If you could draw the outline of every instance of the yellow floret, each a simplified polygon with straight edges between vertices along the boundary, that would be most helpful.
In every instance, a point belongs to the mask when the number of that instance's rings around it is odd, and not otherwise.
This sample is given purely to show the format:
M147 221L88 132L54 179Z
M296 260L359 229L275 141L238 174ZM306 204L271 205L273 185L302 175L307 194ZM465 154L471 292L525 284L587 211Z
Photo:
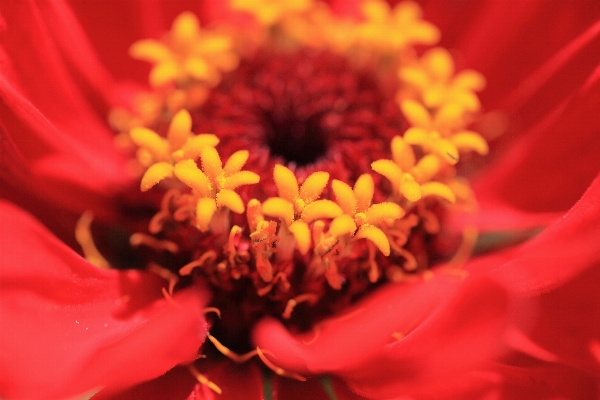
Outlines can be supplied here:
M398 204L387 202L371 205L374 192L374 185L372 177L368 174L363 174L358 179L353 189L348 185L341 181L335 179L332 183L332 189L337 202L345 214L338 217L333 220L329 230L329 234L335 237L340 237L347 234L354 235L357 231L357 238L366 238L372 241L377 240L373 243L382 251L386 251L389 256L389 244L385 235L377 226L384 220L393 221L402 217L405 213ZM350 227L355 227L351 232ZM352 224L348 223L349 218ZM365 233L359 233L365 230ZM380 238L383 234L383 240Z
M318 219L334 218L342 214L342 209L334 202L327 200L317 200L327 185L329 177L329 173L317 171L311 174L306 178L303 184L299 187L297 179L292 171L283 165L276 165L274 169L274 180L280 197L269 198L264 202L262 211L266 215L279 218L285 223L288 230L295 238L300 251L305 254L309 247L308 225Z
M215 135L209 134L194 135L191 131L192 125L191 116L187 110L180 110L173 118L170 124L166 139L148 128L136 127L130 130L130 139L139 147L138 156L140 163L148 168L142 178L141 191L147 191L165 178L172 177L174 164L185 159L196 159L205 147L213 147L217 145L219 140Z
M210 221L218 209L225 208L237 213L243 213L245 209L242 198L234 191L238 186L259 183L260 177L252 171L240 171L247 158L247 152L243 150L236 152L231 156L234 160L225 164L227 168L223 168L220 156L214 147L205 147L200 154L202 169L198 168L196 161L188 159L177 163L174 168L174 175L193 190L198 199L198 204L196 214L198 228L204 232L209 230Z
M429 154L417 161L412 150L408 144L416 144L410 132L417 132L417 128L410 128L405 134L406 140L399 136L393 138L391 147L394 160L384 159L374 161L371 166L373 170L387 178L392 184L394 194L401 196L414 203L424 197L436 195L454 203L455 198L451 190L444 184L440 182L430 182L443 167L441 159L449 158L452 162L454 155L450 153L453 149L442 147L446 158L441 155ZM443 145L448 141L440 141L436 144ZM423 134L423 138L428 139L427 135Z
M409 46L417 44L424 44L429 45L434 44L439 40L440 34L437 28L432 24L421 19L421 10L419 5L411 1L402 2L392 9L387 2L380 0L365 0L362 5L362 10L365 20L356 26L356 34L361 45L391 52L402 50Z
M218 83L222 72L230 71L237 67L240 58L234 51L231 37L200 29L199 21L195 15L189 12L184 12L175 19L170 32L160 41L149 39L140 40L132 45L130 49L130 55L134 58L150 62L154 65L150 73L149 82L154 87L158 87L168 84L173 83L183 86L194 80L204 82L209 85L214 85Z
M313 0L231 0L231 8L247 12L251 14L258 20L260 24L266 27L270 27L278 22L287 15L289 14L307 11L313 4Z

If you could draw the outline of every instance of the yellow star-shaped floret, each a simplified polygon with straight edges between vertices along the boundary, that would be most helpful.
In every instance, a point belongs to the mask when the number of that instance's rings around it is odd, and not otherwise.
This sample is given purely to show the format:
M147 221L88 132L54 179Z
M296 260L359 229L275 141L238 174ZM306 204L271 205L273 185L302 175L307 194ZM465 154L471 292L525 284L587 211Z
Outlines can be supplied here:
M341 208L334 202L330 200L317 200L328 183L329 174L321 171L310 174L300 188L294 173L286 167L281 165L276 165L274 169L274 179L279 196L267 199L263 204L263 214L273 217L277 217L281 219L296 239L299 250L303 255L308 252L310 245L310 231L308 225L317 219L328 218L334 218L342 214Z
M231 8L247 12L253 15L262 26L269 27L275 24L288 14L307 11L313 4L313 0L231 0Z
M175 163L185 159L197 159L204 147L214 147L219 143L219 139L213 134L203 134L195 135L191 132L192 124L191 116L187 110L181 110L172 118L166 138L162 137L152 130L142 127L136 127L130 130L130 138L139 147L138 154L138 159L147 169L141 180L141 191L147 191L164 179L173 176L173 167Z
M398 194L404 197L411 202L416 202L422 198L435 195L443 198L451 202L455 202L455 196L448 186L440 182L430 181L442 167L441 161L437 155L430 154L422 158L417 162L413 149L408 143L399 136L395 136L391 141L392 160L386 159L381 159L376 161L371 164L372 169L385 177L392 183L394 194Z
M459 150L474 151L485 156L488 152L487 141L477 132L464 129L468 121L463 107L454 103L446 103L432 115L428 109L421 103L413 100L403 100L400 104L401 110L412 127L405 132L404 139L408 144L420 146L425 153L436 154L451 165L455 165L459 159Z
M479 73L473 70L465 70L455 75L455 67L453 59L449 52L445 49L437 47L429 50L413 65L401 66L398 72L398 77L417 91L425 107L429 109L437 109L447 104L457 105L469 112L477 112L480 108L480 102L478 97L475 93L485 88L485 78Z
M362 10L365 20L357 25L356 32L359 42L367 46L387 51L397 51L402 50L411 45L419 44L430 45L434 44L439 40L440 34L438 29L432 24L425 21L421 18L422 13L419 5L410 1L402 2L392 9L386 1L380 0L365 0L362 5Z
M201 170L193 159L188 159L177 163L174 168L174 173L177 178L192 189L198 200L196 207L196 227L204 232L208 231L212 219L218 209L226 208L236 213L243 213L245 209L242 199L234 190L239 186L258 183L260 178L256 173L249 171L242 171L241 169L247 160L249 155L248 150L240 150L232 154L223 167L218 151L213 147L204 147L201 152L200 156L202 164Z
M384 202L376 204L371 204L374 193L374 181L370 174L363 174L358 179L353 188L340 180L332 180L332 189L337 202L343 210L343 215L333 219L329 232L339 233L343 235L356 233L355 238L365 238L373 242L382 253L387 256L391 253L389 242L385 234L378 226L384 219L392 221L402 217L405 213L398 204L390 202Z
M230 71L236 68L239 62L239 56L234 52L232 40L229 36L205 30L201 31L199 22L196 16L189 12L184 12L175 19L170 30L161 41L149 39L140 40L132 45L130 49L130 55L134 58L146 61L154 64L149 77L150 84L155 88L170 83L184 85L191 81L202 81L214 86L219 82L222 72Z

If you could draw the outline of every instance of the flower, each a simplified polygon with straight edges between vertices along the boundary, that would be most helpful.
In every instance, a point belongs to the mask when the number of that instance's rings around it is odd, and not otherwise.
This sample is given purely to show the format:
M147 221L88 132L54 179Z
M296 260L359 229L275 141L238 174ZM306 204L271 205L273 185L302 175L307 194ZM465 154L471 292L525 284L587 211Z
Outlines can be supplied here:
M115 84L102 62L120 77L142 76L137 65L119 58L131 43L143 37L159 37L161 24L150 23L158 15L141 3L123 3L114 10L81 2L45 4L6 2L0 6L3 63L0 71L2 168L1 203L0 317L5 328L0 331L0 396L8 398L65 398L101 388L100 397L140 384L122 397L212 397L208 378L223 390L222 398L260 398L270 385L281 399L334 394L339 398L420 398L537 397L597 398L600 369L600 309L595 289L599 281L600 255L596 249L600 200L598 116L594 111L598 102L598 6L585 2L554 8L541 3L509 4L500 1L466 2L449 13L449 3L432 1L424 5L425 17L441 29L444 48L457 48L464 56L463 63L485 74L489 86L480 99L486 109L502 109L511 124L507 133L490 144L491 161L472 182L481 210L477 216L461 216L458 222L498 231L548 226L542 233L524 243L473 258L457 274L440 267L416 280L383 286L344 312L324 319L314 331L302 334L288 331L279 319L263 318L253 327L252 340L265 360L280 373L310 378L305 384L264 372L252 361L237 367L230 362L211 358L191 364L201 369L176 367L193 362L208 335L209 289L193 284L170 295L155 272L95 268L70 248L77 248L72 236L76 221L85 210L93 210L105 241L121 229L135 229L141 221L126 211L145 208L153 201L138 198L119 203L118 193L129 185L127 163L113 147L112 136L102 119L108 105L125 103L133 91ZM256 233L272 235L263 217L257 214ZM481 125L499 126L503 119L492 113ZM101 17L128 21L108 28ZM141 34L144 20L157 34ZM342 4L332 8L346 15L353 13ZM180 12L165 3L165 16ZM388 14L375 10L369 23ZM98 241L99 253L114 246ZM339 50L348 45L335 39Z

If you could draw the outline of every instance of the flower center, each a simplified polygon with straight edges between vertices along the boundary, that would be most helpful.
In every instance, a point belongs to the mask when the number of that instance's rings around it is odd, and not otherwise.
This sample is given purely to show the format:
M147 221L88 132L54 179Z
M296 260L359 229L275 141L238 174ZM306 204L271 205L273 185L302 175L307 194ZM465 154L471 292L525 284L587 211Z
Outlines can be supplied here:
M111 119L142 169L141 190L164 194L159 209L148 223L148 233L135 233L130 242L147 247L147 268L168 280L165 296L186 285L200 284L213 289L213 303L223 319L215 320L211 330L230 350L250 351L248 335L254 323L266 315L277 316L293 330L309 330L318 320L341 310L384 282L397 282L427 274L429 266L444 258L443 241L438 239L445 216L456 208L472 208L475 202L465 180L457 176L456 166L465 152L487 153L487 142L469 127L480 107L476 92L484 87L483 77L472 70L455 74L453 60L446 50L434 47L418 57L413 45L434 44L439 35L436 28L422 21L414 3L397 6L393 11L380 0L371 0L365 4L364 21L340 21L322 6L293 8L276 1L275 12L253 11L259 26L255 35L237 30L228 36L212 30L201 31L197 19L190 12L180 15L162 41L144 40L132 45L131 54L155 64L149 77L155 93L141 97L131 112L114 113ZM232 356L214 337L210 338L221 353ZM459 257L468 253L468 242Z
M400 134L406 123L394 100L393 91L384 94L372 71L367 69L358 70L350 65L346 58L325 50L303 48L293 51L261 50L248 59L242 59L238 69L225 75L220 85L212 90L205 104L192 114L198 132L210 132L221 139L220 148L225 156L241 148L251 149L254 155L266 153L270 159L255 162L251 156L249 164L256 173L269 175L275 164L288 165L303 177L316 170L326 171L336 178L355 181L361 173L370 170L370 162L386 156L388 149L386 145L394 135Z

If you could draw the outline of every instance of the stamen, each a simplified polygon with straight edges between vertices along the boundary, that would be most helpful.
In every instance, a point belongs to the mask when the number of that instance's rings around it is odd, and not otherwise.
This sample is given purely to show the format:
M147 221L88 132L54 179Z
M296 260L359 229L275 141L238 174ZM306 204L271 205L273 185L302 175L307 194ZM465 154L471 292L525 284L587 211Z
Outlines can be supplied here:
M203 310L204 313L206 314L212 312L216 313L219 319L221 318L221 313L219 309L215 307L205 307Z
M206 386L210 389L214 391L216 393L220 395L222 392L221 388L211 381L204 375L199 372L193 365L194 364L189 364L187 367L190 372L198 382Z
M76 223L75 232L75 237L82 250L85 258L92 264L100 268L109 268L111 267L108 261L100 253L95 245L91 232L91 223L93 219L93 212L85 211Z
M172 296L168 291L168 290L163 287L162 286L161 291L164 297L170 304L174 306L179 307L179 304L174 300Z
M148 271L152 272L168 281L169 282L168 289L168 293L172 296L175 285L179 282L179 277L174 273L169 270L158 265L152 262L148 267Z
M308 302L309 304L313 305L317 302L319 298L317 295L310 293L306 293L297 296L292 299L288 300L286 307L281 316L285 319L291 319L291 314L296 306L300 303L304 302Z
M179 246L175 243L171 241L167 240L159 240L151 236L141 233L136 233L131 235L130 240L130 244L135 247L142 245L152 248L158 251L166 250L167 251L174 254L179 252Z
M216 349L224 355L229 358L233 361L239 364L243 363L247 361L256 355L257 355L257 350L253 350L245 354L241 355L232 351L222 344L213 336L208 333L207 338L212 342Z
M301 381L306 381L306 378L298 374L291 372L289 372L277 366L267 359L262 350L257 346L256 350L259 357L263 362L266 366L278 375L282 376L287 377Z
M213 250L209 250L201 255L199 259L191 262L187 264L179 270L179 274L183 276L190 275L192 270L197 267L201 267L205 265L206 262L210 263L214 262L217 258L217 253Z
M463 231L462 240L456 252L448 263L448 265L454 268L459 268L463 266L468 260L471 256L476 243L479 236L479 232L475 226L467 226Z

